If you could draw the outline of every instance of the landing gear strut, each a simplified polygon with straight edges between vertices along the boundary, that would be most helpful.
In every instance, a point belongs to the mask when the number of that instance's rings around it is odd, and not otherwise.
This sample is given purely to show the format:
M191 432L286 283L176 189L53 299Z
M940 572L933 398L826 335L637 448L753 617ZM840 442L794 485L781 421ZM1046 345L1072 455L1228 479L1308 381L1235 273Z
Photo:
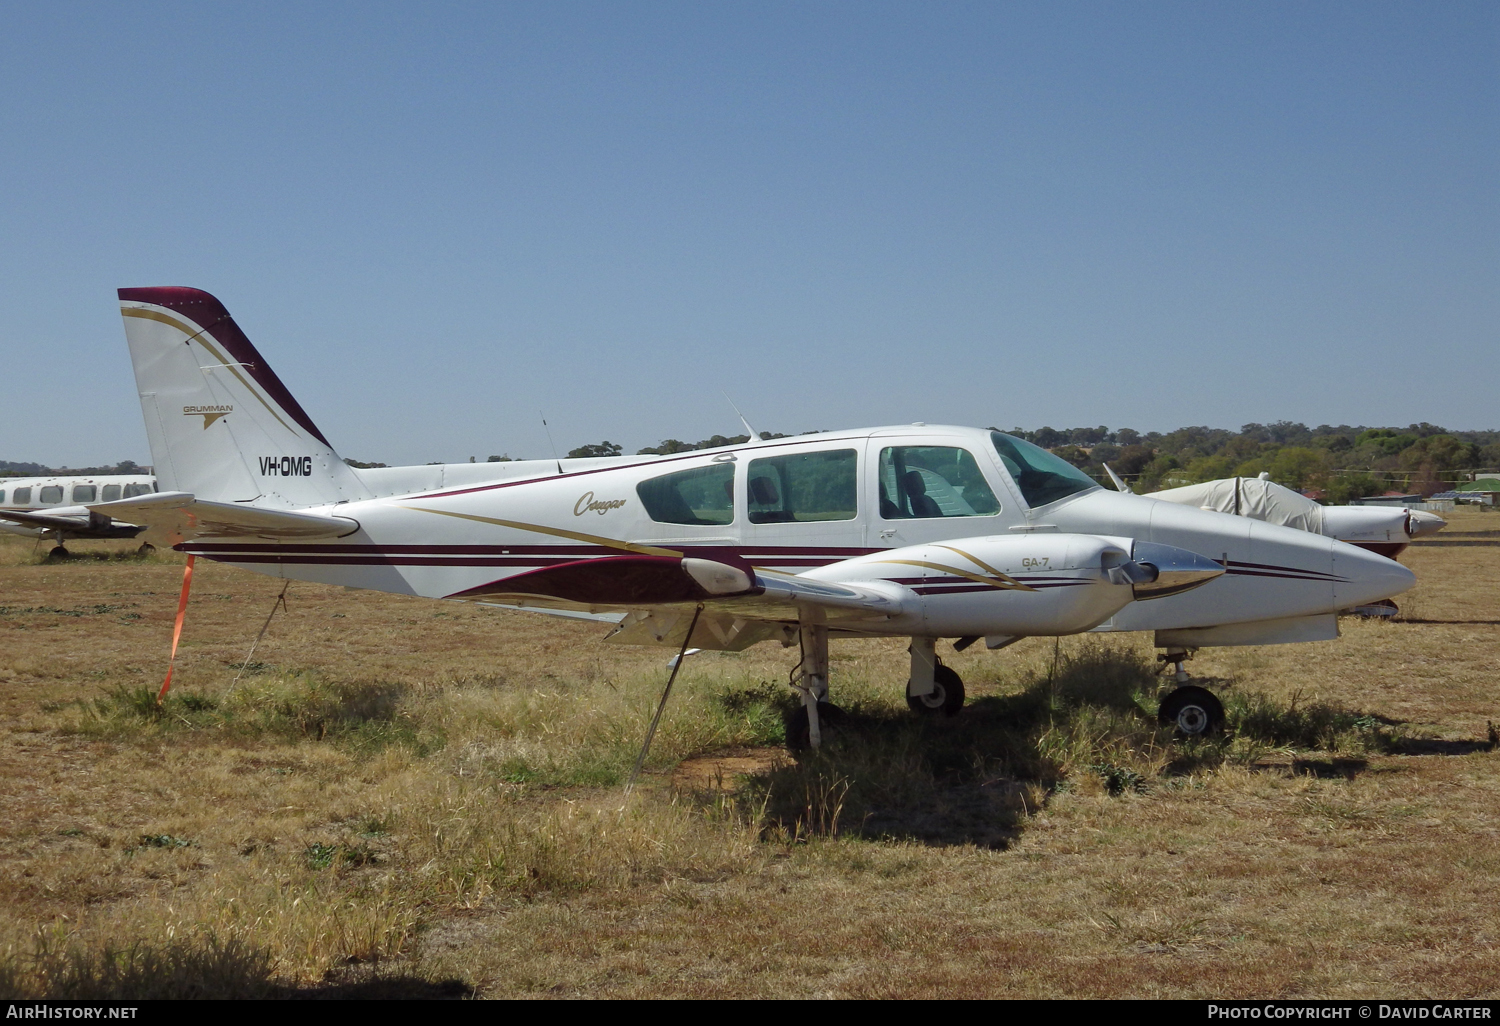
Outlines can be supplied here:
M792 752L820 747L827 728L836 725L843 712L827 700L829 663L828 650L828 627L811 625L802 627L798 634L803 659L792 672L790 684L801 696L802 706L789 716L786 725L787 746Z
M965 694L962 680L954 670L942 664L935 651L935 640L931 638L913 638L911 648L911 672L906 691L908 706L913 712L922 715L942 714L948 716L955 716L964 704Z

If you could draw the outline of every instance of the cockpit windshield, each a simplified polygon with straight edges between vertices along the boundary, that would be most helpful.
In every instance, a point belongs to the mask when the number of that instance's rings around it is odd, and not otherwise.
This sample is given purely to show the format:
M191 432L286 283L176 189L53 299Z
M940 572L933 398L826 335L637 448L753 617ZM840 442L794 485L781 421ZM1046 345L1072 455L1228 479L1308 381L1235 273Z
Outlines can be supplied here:
M1001 432L991 432L992 443L1005 467L1018 486L1027 504L1033 508L1045 505L1067 496L1099 486L1097 482L1063 459L1031 443Z

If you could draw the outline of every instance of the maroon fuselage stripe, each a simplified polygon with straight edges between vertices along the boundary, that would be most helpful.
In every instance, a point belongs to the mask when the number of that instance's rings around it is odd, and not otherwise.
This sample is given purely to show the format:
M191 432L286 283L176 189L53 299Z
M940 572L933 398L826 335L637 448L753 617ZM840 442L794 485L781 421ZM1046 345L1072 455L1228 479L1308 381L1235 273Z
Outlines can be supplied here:
M619 556L619 549L601 545L377 545L373 544L189 543L177 546L178 550L230 563L341 566L540 568L558 565L583 558ZM721 561L732 559L768 566L813 569L852 558L891 550L865 547L675 545L686 556ZM1226 573L1231 576L1296 580L1318 583L1343 583L1348 579L1323 572L1274 565L1229 561ZM944 586L941 591L933 591L928 578L901 578L894 581L923 589L922 594L948 594L994 587L980 582ZM1033 589L1076 586L1085 582L1069 579L1017 577Z

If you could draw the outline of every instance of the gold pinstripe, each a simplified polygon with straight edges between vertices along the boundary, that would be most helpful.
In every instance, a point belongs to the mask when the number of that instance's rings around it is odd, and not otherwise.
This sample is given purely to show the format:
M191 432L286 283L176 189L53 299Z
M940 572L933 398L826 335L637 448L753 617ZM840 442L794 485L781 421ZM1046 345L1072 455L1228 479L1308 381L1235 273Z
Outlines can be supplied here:
M1037 590L997 571L991 571L998 576L991 578L953 567L928 561L903 559L885 559L878 562L907 565L937 570L1003 590L1018 590L1032 592ZM983 566L977 559L976 564Z
M675 557L681 558L684 554L680 551L630 543L618 540L563 529L436 509L412 506L401 506L407 509L463 519L599 545L641 554Z

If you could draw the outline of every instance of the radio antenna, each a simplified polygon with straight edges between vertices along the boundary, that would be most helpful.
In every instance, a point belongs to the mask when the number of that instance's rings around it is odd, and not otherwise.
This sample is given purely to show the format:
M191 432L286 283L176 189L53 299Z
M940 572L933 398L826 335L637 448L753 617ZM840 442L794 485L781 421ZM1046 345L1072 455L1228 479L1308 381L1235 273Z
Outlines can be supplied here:
M721 394L726 400L734 411L747 432L750 443L761 441L761 436L750 424L733 401L725 391L721 390Z
M544 429L548 438L549 444L554 457L559 475L564 474L557 452L555 444L550 433L550 429L547 424L544 414L539 412Z

